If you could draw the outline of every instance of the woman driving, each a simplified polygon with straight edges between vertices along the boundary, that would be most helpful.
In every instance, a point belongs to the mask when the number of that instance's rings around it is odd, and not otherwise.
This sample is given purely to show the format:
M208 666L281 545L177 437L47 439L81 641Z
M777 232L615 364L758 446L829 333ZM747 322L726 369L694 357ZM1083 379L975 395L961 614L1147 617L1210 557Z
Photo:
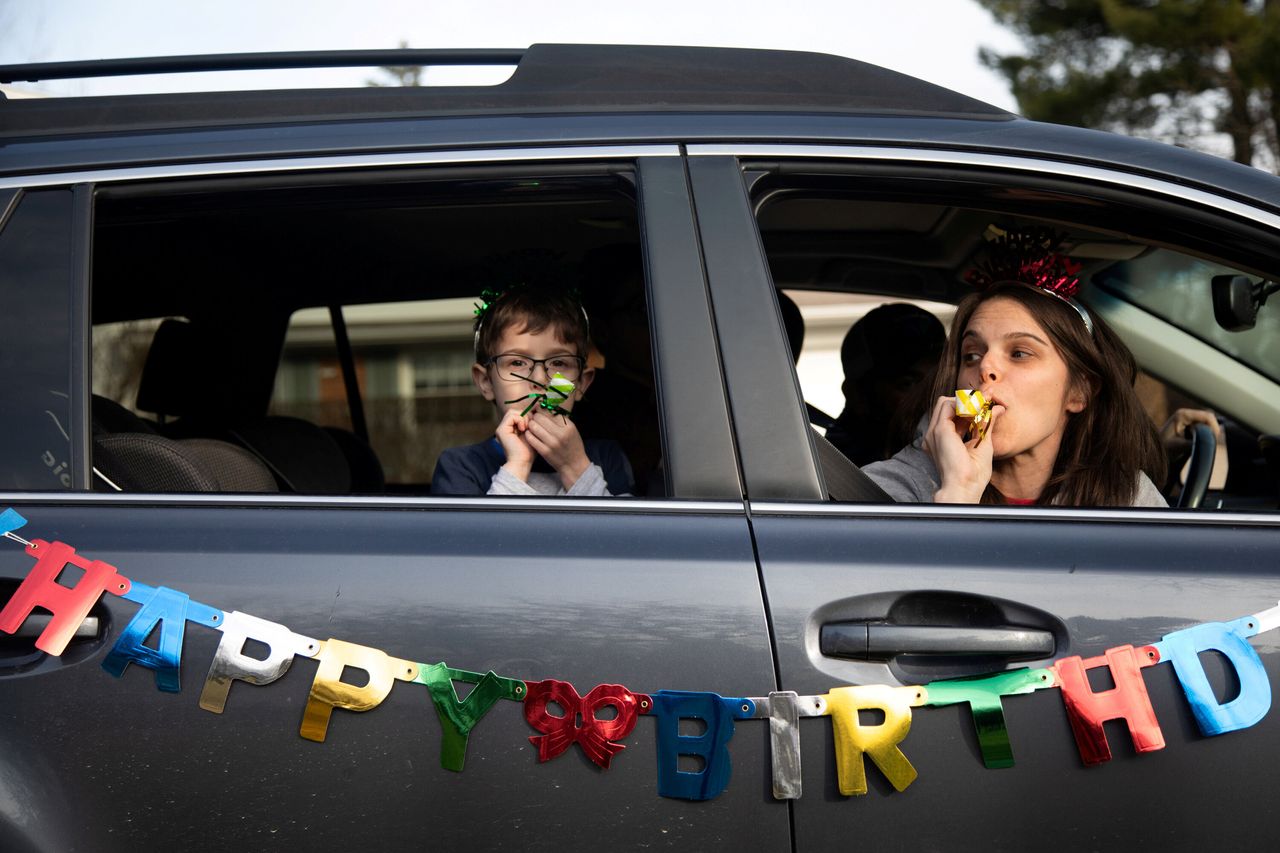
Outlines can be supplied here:
M1132 354L1108 326L1071 298L1078 286L1078 264L1047 250L1053 241L1046 233L1006 234L996 240L995 259L970 278L979 289L959 304L933 385L933 402L915 442L887 460L862 469L897 501L978 504L1089 506L1167 506L1153 482L1163 482L1166 460L1154 428L1133 390L1137 369ZM986 434L965 439L971 421L956 414L955 389L978 389L992 406Z

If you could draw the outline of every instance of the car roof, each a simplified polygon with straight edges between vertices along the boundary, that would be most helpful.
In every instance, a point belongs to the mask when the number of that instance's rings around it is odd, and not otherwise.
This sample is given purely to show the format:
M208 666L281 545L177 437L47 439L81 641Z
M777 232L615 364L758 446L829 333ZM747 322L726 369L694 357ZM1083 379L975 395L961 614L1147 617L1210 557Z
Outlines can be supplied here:
M519 62L509 80L492 86L342 88L30 99L0 104L0 133L6 136L105 132L158 127L175 128L264 122L443 115L516 114L574 111L795 111L1009 120L1015 117L1006 111L933 84L857 60L808 52L696 47L541 44L522 51L369 51L156 58L0 67L0 82L190 70L385 64L463 64L469 54L475 63Z
M91 170L213 160L243 160L365 152L423 151L436 148L655 143L820 144L946 149L1101 166L1203 188L1280 212L1280 178L1220 157L1111 133L1034 122L945 88L857 60L809 52L699 47L541 44L526 49L465 51L429 50L332 51L110 60L0 67L0 82L177 71L349 66L519 63L510 79L498 86L301 89L0 100L0 177L75 172L78 180L92 180Z

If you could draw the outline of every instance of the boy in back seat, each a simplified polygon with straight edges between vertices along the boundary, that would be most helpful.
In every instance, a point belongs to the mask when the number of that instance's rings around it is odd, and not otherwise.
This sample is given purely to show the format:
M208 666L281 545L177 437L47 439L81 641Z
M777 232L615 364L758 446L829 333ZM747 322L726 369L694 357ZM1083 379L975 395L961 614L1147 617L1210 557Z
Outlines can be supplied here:
M521 286L483 300L478 312L472 378L482 396L494 404L498 423L494 436L477 444L446 449L438 459L431 485L432 495L527 495L593 497L630 494L633 486L631 467L617 442L610 440L583 440L570 417L573 405L582 398L592 381L594 369L585 365L590 336L586 314L578 300L565 291ZM574 386L562 399L550 387L557 373Z

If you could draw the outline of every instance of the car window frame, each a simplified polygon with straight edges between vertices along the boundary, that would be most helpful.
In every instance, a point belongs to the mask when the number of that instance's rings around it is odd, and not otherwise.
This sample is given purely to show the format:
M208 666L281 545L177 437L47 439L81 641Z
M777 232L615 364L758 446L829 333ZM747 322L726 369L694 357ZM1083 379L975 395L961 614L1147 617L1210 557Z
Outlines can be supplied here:
M77 500L136 501L136 496L114 493L84 493L90 486L89 474L91 362L89 300L93 193L102 185L121 187L132 182L214 177L231 181L237 177L392 167L405 168L479 164L522 167L571 162L625 164L635 172L655 358L655 375L669 497L647 500L642 497L615 502L575 498L496 500L492 498L444 498L428 496L357 497L348 495L325 498L287 494L259 497L203 494L147 496L149 502L338 505L380 503L395 506L445 504L484 508L545 508L589 510L634 511L647 507L679 512L684 504L697 511L742 511L742 487L719 364L707 343L713 340L711 318L680 147L673 144L645 143L423 151L288 158L273 160L251 159L139 166L0 178L0 192L33 188L72 188L81 211L75 220L76 240L87 248L74 260L84 283L68 321L76 345L75 415L71 439L83 455L85 471L68 494ZM40 500L42 492L20 492L22 501Z
M91 463L88 448L89 420L88 367L91 356L85 335L78 332L87 326L92 229L92 188L82 183L34 189L19 183L0 189L0 237L12 234L14 229L29 227L36 229L24 245L30 250L44 252L50 262L39 269L24 270L29 282L39 281L41 300L20 300L9 316L32 336L25 344L20 334L5 341L11 352L25 357L28 370L35 355L28 346L36 343L50 348L39 370L51 385L25 389L29 396L22 397L24 382L9 382L0 398L6 408L44 411L54 426L49 436L63 435L66 450L59 440L56 448L47 444L14 452L40 454L51 477L62 482L67 490L87 489L91 481ZM37 205L50 200L58 206L48 222L30 221L23 211L24 203ZM67 400L54 411L45 393ZM25 466L15 459L13 470L40 470L40 464Z
M729 375L730 391L750 511L781 515L817 513L823 515L923 515L966 518L1007 517L1008 513L1062 517L1064 512L1082 520L1204 522L1206 514L1197 510L1118 508L961 507L927 504L826 503L825 484L813 495L811 472L816 471L821 484L821 467L804 412L803 398L791 361L751 199L751 189L764 174L800 170L812 163L846 164L852 168L885 165L891 167L981 170L1037 185L1049 180L1093 181L1153 204L1175 200L1207 215L1268 229L1273 240L1280 240L1280 214L1168 180L1093 166L986 152L871 146L779 143L689 144L689 169L700 214L712 198L734 210L716 209L717 217L750 215L756 253L739 251L738 264L748 257L754 269L735 269L732 277L715 268L716 258L723 255L724 230L700 219L700 231L707 252L709 282L726 282L714 303L722 339L754 341L754 352L743 351L754 363L741 374L769 375L770 387ZM776 471L752 462L765 454L801 471L806 494L776 486ZM1219 522L1280 526L1280 513L1216 511L1210 515ZM757 299L755 313L737 308L722 316L721 305L740 305L750 298ZM795 396L782 393L788 382L773 375L780 365L786 368Z

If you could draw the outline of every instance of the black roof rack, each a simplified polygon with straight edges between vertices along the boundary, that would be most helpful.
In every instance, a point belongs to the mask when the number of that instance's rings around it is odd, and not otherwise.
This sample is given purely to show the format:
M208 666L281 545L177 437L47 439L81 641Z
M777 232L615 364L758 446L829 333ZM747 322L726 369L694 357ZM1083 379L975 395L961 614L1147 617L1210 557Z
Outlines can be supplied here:
M0 66L0 83L35 82L43 80L179 73L338 67L481 65L516 65L526 53L524 49L402 49L377 50L311 51L123 58Z
M907 75L848 58L808 52L705 47L541 44L522 50L393 50L252 54L60 63L0 68L0 79L209 70L376 65L517 64L512 77L499 85L266 90L0 100L0 137L362 119L458 115L519 115L597 112L768 112L914 116L1004 121L1016 118L1007 111Z

